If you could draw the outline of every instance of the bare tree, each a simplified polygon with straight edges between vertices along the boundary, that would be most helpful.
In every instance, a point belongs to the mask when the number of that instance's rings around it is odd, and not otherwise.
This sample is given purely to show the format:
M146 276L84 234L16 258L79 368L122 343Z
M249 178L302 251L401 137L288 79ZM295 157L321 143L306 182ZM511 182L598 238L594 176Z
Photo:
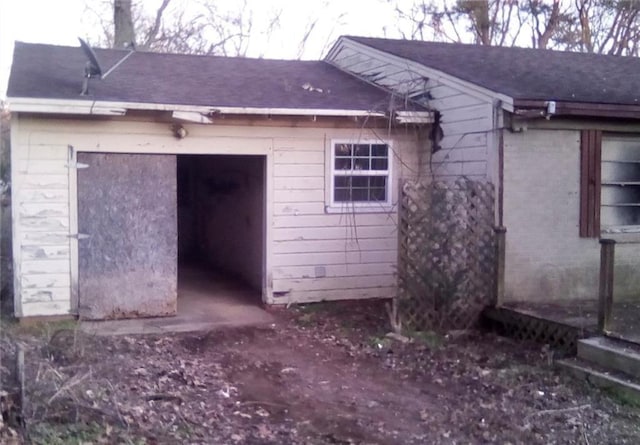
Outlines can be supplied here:
M114 35L113 46L116 48L127 48L135 45L135 36L132 15L132 7L131 0L114 0L113 4L114 30ZM167 2L170 0L164 0Z
M99 2L91 2L87 0L85 6L85 19L95 28L100 30L98 34L88 37L93 45L107 47L127 47L130 42L134 42L137 49L150 51L200 54L245 55L248 40L253 20L251 9L246 8L246 0L240 4L236 4L233 9L223 10L212 0L203 0L188 3L178 0L162 0L151 10L148 2L125 0L103 0ZM113 21L109 19L109 11L113 11Z
M151 1L133 0L85 0L85 19L98 34L87 38L94 46L121 47L134 40L130 33L123 37L122 16L126 16L127 6L133 26L136 46L139 50L195 54L210 54L232 56L245 56L251 47L251 42L269 42L274 34L284 27L282 20L284 6L263 8L257 16L253 9L258 3L253 0L243 0L235 2L222 2L215 0L156 0L154 5ZM302 57L310 37L316 34L320 20L333 20L310 14L306 18L304 29L289 40L294 43L298 41L297 56ZM325 8L329 0L325 0Z
M624 55L638 55L640 38L640 0L575 0L571 2L558 0L457 0L453 6L434 0L387 0L394 4L401 35L415 39L428 39L499 46L526 45L538 48L553 48L566 50Z
M520 16L521 10L519 3L513 0L458 0L453 6L434 0L414 0L411 4L404 0L389 0L394 2L394 7L401 26L407 26L410 31L411 38L429 39L486 45L508 46L515 45L524 22ZM406 38L406 32L400 31Z
M575 0L573 5L575 12L573 16L556 40L556 46L570 50L586 52L603 53L615 55L639 55L640 27L640 2L633 0Z
M558 31L561 25L569 20L569 16L566 10L562 10L560 0L554 0L550 3L542 0L529 0L522 6L521 10L529 21L531 33L531 45L535 48L548 48L552 38Z

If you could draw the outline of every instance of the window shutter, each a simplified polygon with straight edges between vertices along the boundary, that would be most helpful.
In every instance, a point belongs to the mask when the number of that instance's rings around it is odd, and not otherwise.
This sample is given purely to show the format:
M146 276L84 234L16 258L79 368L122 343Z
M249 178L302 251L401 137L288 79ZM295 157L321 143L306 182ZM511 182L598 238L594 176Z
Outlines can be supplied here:
M601 156L602 132L598 130L584 130L581 132L580 191L580 237L594 238L600 236L600 202L601 180Z

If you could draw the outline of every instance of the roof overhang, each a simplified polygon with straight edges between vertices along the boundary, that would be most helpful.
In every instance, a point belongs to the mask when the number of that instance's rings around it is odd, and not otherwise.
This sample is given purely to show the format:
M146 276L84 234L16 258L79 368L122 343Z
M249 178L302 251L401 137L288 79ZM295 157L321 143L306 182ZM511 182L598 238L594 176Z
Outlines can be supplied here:
M334 58L338 55L343 48L350 47L356 49L361 53L365 55L381 57L390 63L400 66L405 70L425 78L437 80L440 83L447 85L464 92L474 97L493 102L498 103L501 108L508 112L512 112L514 109L513 98L506 94L491 90L469 81L464 80L460 78L416 61L374 48L374 47L355 41L349 36L340 36L327 53L323 60L340 69L363 80L362 78L351 72L342 68L334 62Z
M532 100L514 99L514 115L525 118L534 118L541 117L548 118L553 116L594 117L609 118L634 119L640 119L640 105L590 103L546 100ZM553 111L549 110L552 103Z
M212 106L203 106L172 104L165 104L88 100L50 99L28 98L8 98L10 112L65 115L125 116L129 110L158 111L170 112L174 119L192 123L207 124L213 123L216 115L293 116L326 117L383 118L388 118L390 114L380 111L363 110L353 109L283 108ZM432 111L403 111L399 110L394 112L393 117L398 124L431 124L434 120Z
M93 100L46 99L13 97L8 99L9 110L13 112L41 113L45 114L74 115L123 116L130 110L163 111L172 112L174 117L178 119L201 123L208 123L209 118L222 114L243 115L301 116L361 117L388 117L386 112L354 109L282 108L215 106L203 106L172 104L163 104ZM197 117L202 115L202 119Z

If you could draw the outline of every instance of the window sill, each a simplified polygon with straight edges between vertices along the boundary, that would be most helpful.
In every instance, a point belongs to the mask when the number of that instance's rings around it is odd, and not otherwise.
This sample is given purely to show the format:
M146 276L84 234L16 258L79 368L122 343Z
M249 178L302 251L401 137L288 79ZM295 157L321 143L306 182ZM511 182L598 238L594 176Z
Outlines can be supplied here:
M364 213L386 213L395 212L395 206L389 204L369 205L354 205L345 203L344 205L325 205L325 213L330 214Z
M602 231L600 238L603 239L612 239L619 243L640 243L640 226L634 227L625 226L624 230L615 231L615 229L608 231Z

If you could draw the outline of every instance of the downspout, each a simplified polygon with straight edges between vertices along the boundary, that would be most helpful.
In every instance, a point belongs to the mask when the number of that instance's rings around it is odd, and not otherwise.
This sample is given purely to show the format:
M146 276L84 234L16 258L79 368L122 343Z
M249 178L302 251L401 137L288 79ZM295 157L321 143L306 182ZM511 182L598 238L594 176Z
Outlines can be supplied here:
M504 209L504 128L497 129L498 135L498 204L498 226L501 227L503 226Z
M496 101L494 109L494 130L497 134L498 139L497 150L498 173L497 208L498 217L495 232L495 292L493 304L496 308L504 302L505 288L506 239L506 227L504 227L504 118L501 101Z

